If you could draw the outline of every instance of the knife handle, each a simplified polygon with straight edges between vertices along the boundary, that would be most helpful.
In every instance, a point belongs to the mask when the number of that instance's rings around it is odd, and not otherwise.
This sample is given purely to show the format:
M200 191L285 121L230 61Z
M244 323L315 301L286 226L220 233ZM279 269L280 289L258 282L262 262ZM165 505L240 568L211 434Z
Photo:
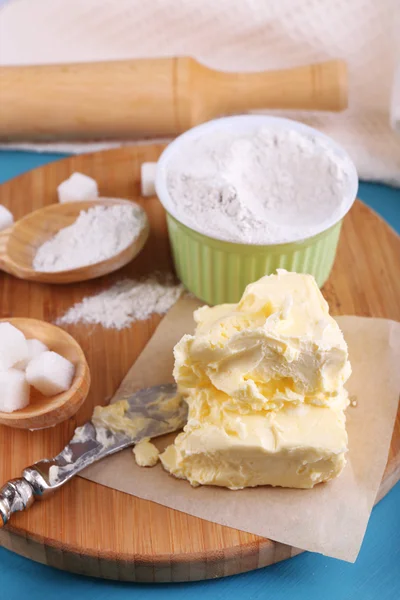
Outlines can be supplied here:
M22 511L30 507L33 503L35 499L35 494L32 486L23 478L9 480L0 490L0 528L7 524L12 514L18 511Z
M11 480L4 485L0 490L0 528L4 527L10 519L13 513L26 510L34 503L35 499L43 499L55 491L62 483L53 488L46 480L39 471L32 467L29 467L23 471L23 477Z

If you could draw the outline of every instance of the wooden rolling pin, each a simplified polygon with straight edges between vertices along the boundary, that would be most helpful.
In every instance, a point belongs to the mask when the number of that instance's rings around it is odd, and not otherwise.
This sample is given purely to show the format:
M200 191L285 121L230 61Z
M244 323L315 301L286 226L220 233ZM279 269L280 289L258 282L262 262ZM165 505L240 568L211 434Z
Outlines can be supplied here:
M4 140L111 138L115 139L149 136L166 136L180 133L195 125L217 116L241 113L256 109L292 109L340 111L347 106L347 71L345 62L337 60L285 70L251 73L225 73L210 69L188 57L133 60L129 61L42 66L0 67L0 138Z

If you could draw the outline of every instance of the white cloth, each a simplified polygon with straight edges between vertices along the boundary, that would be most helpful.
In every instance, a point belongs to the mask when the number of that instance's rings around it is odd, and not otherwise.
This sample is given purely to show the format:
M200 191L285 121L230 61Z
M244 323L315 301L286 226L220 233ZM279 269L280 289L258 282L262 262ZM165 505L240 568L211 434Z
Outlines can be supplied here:
M350 75L350 107L343 113L302 113L287 111L278 113L305 121L332 136L348 150L355 162L361 178L400 185L400 137L390 125L390 106L396 63L400 61L400 0L153 0L146 2L142 0L11 0L0 8L0 64L26 64L100 60L179 55L191 55L211 67L226 70L257 70L283 68L334 58L343 58L348 62ZM57 145L71 152L94 148L80 145Z

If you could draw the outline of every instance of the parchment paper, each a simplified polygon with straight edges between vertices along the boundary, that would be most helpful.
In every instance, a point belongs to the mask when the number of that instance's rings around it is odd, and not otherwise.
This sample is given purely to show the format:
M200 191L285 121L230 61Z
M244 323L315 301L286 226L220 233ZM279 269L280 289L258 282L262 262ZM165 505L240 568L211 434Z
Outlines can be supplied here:
M212 487L192 488L187 481L179 480L165 472L160 464L148 469L137 467L131 449L110 457L86 470L82 476L98 483L178 510L217 523L245 531L303 549L354 562L358 554L386 464L397 411L400 388L400 324L393 321L356 317L339 317L338 321L348 344L353 373L347 385L350 394L358 405L347 408L347 426L349 437L348 464L339 478L327 484L321 484L310 490L295 490L265 487L234 491ZM191 333L194 328L192 313L200 302L185 296L174 307L163 320L141 355L129 372L112 401L143 387L171 381L173 363L172 348L184 333ZM161 450L174 439L175 434L158 439L157 444Z

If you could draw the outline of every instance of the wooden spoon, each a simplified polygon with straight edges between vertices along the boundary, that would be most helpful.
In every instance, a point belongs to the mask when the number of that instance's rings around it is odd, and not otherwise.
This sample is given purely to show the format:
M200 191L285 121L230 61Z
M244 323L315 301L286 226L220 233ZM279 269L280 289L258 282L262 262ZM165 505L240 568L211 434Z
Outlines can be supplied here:
M39 429L51 427L69 418L76 413L86 398L90 387L90 371L83 351L75 339L62 329L46 322L34 319L24 318L13 318L9 319L0 319L0 322L9 322L23 333L27 339L40 339L49 349L58 353L74 364L75 368L75 374L70 389L57 395L48 397L43 395L31 386L30 404L23 409L10 413L0 412L0 424L23 429Z
M76 220L82 210L87 210L96 205L109 206L119 204L128 205L132 204L128 200L109 198L100 198L92 201L85 201L51 205L32 212L18 221L11 227L0 232L0 269L19 278L38 282L59 284L79 282L95 278L113 272L130 262L140 252L148 238L150 228L146 213L142 210L146 220L146 225L137 238L126 248L118 254L110 258L91 265L64 271L54 272L36 271L33 267L33 259L39 247L46 241L55 235L59 230L69 226Z

